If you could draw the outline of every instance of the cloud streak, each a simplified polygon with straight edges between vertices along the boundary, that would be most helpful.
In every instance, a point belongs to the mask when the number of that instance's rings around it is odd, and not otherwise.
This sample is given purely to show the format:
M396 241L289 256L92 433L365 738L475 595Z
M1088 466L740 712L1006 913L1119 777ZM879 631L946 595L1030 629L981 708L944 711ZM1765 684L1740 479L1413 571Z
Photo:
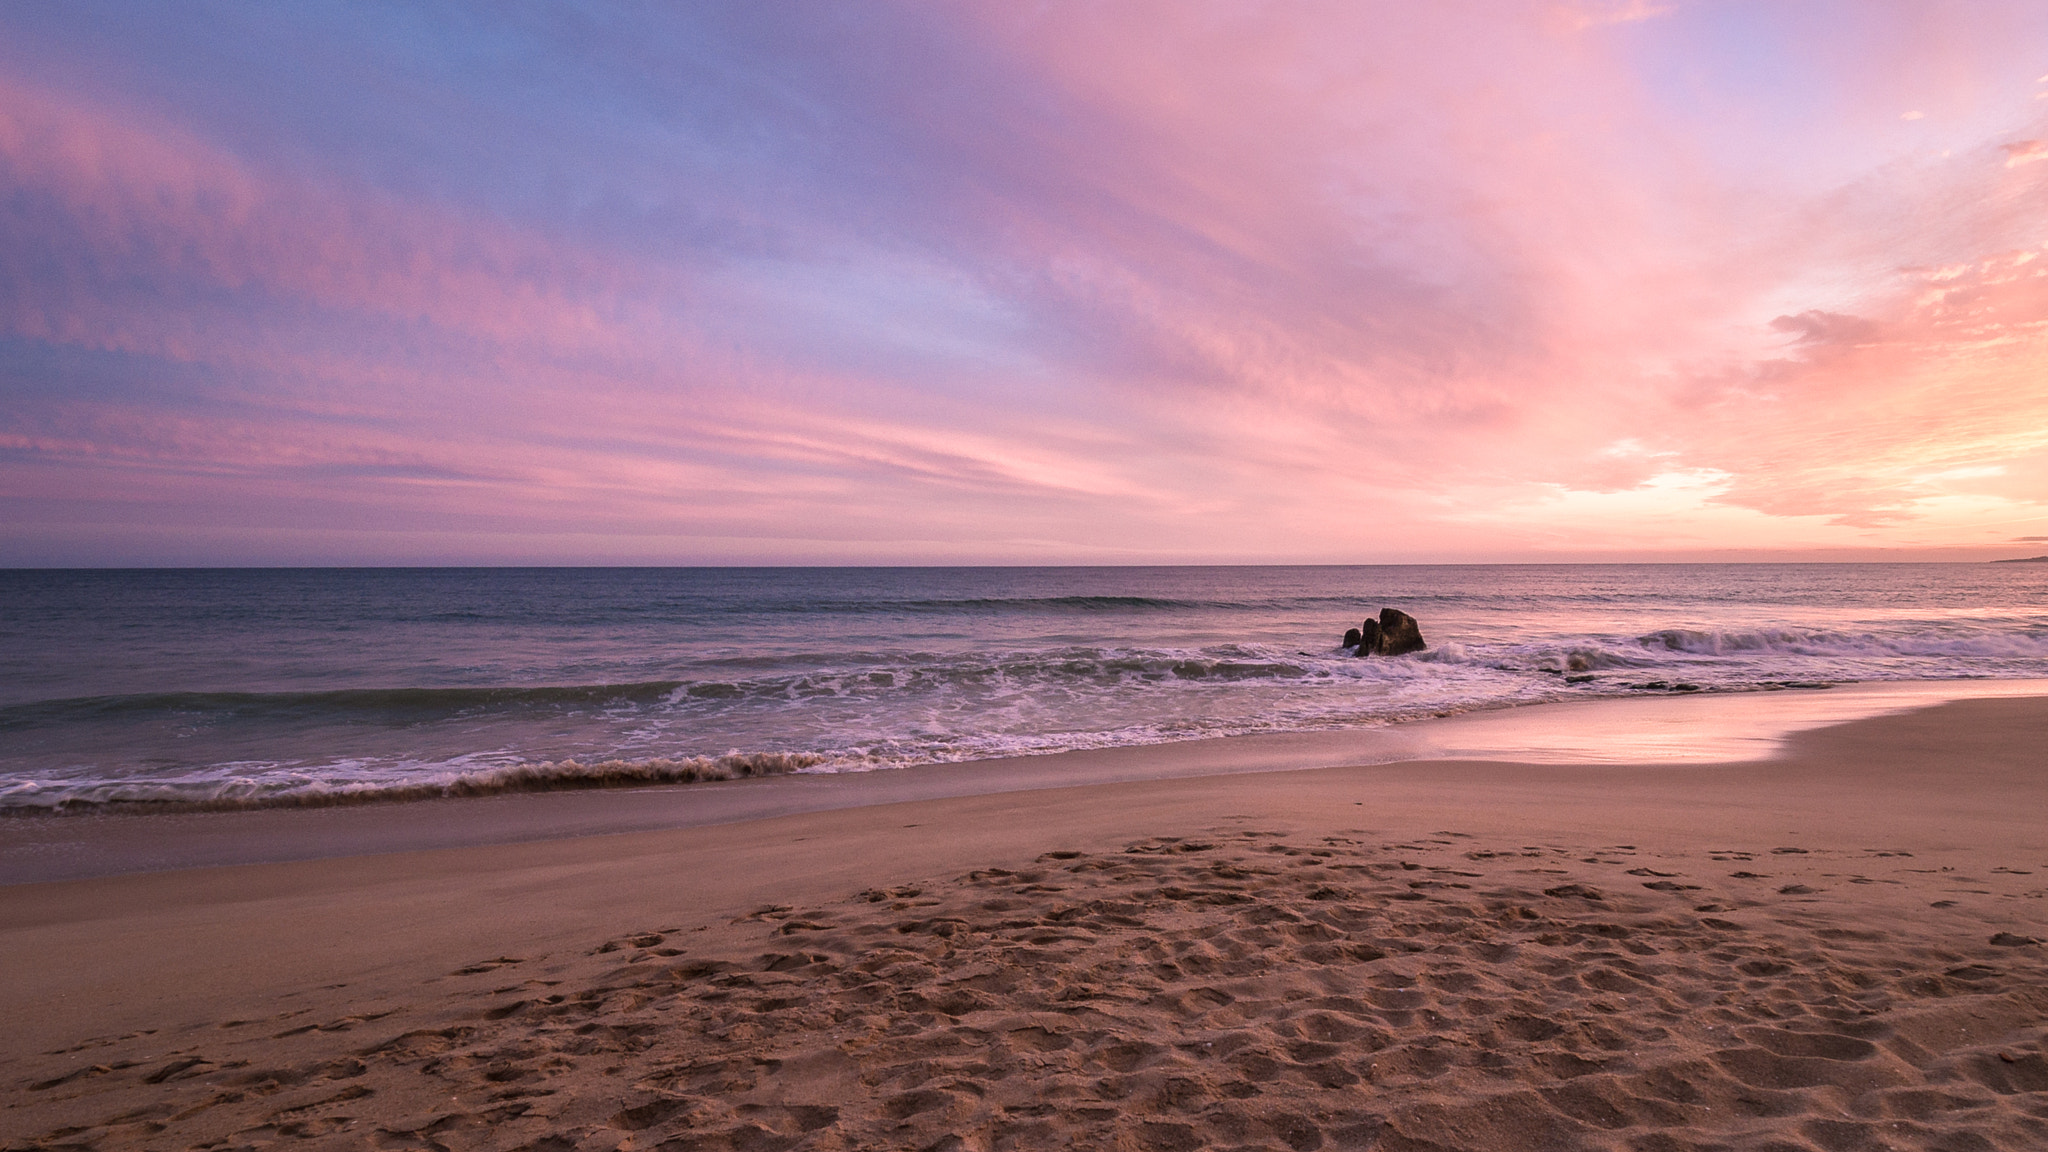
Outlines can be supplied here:
M2015 527L2048 515L2048 167L2030 163L2048 129L2025 45L2048 46L2048 21L2015 4L1962 29L1905 6L1865 25L1847 48L1777 14L1682 5L1135 5L579 8L212 12L200 37L171 14L130 23L22 9L1 15L0 288L0 490L8 499L3 562L1395 560L2011 547Z

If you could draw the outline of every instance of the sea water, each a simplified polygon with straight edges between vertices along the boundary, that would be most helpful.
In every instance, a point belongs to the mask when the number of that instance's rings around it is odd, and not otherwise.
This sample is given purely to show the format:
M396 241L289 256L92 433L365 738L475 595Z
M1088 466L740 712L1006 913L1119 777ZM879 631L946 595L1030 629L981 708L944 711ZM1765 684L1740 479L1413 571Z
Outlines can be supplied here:
M2048 678L2048 564L1042 568L0 570L0 810L93 809L110 802L288 803L595 781L798 770L832 772L1255 733L1341 729L1568 699L1746 692L1869 681ZM1415 615L1430 647L1411 656L1358 658L1338 645L1343 632L1388 605Z

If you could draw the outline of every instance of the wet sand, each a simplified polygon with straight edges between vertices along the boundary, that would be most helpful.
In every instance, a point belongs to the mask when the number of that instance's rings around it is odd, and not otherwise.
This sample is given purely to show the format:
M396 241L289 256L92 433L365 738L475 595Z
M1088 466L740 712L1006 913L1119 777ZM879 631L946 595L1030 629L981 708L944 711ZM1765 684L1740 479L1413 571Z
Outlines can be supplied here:
M233 811L180 811L0 820L0 885L108 876L122 873L493 845L718 825L845 808L1111 783L1431 760L1480 760L1554 764L1709 764L1770 758L1796 732L1962 699L2048 695L2048 680L1872 683L1824 690L1611 698L1466 714L1374 729L1258 735L844 774L811 774L670 786L469 797L453 805L429 802Z
M1713 765L1413 761L957 795L623 834L112 876L0 888L1 1147L780 1148L1982 1149L2048 1146L2048 698L1966 700L1797 734L1777 759Z

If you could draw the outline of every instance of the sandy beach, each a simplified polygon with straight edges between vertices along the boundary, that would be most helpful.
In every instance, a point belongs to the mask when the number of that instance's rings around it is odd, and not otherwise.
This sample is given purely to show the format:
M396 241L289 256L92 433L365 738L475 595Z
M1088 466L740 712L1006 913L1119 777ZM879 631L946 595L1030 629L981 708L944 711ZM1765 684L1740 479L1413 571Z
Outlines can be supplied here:
M1451 4L1337 0L535 3L15 0L0 22L0 1152L2048 1152L2048 0L1888 4L1569 0Z
M1244 771L905 799L685 827L19 883L0 889L1 1148L956 1149L1044 1148L1477 1149L2037 1149L2048 1145L2048 697L1963 700L1794 734L1776 758L1701 765L1401 759L1295 771ZM465 801L414 806L430 823L461 824ZM251 815L208 832L290 826Z

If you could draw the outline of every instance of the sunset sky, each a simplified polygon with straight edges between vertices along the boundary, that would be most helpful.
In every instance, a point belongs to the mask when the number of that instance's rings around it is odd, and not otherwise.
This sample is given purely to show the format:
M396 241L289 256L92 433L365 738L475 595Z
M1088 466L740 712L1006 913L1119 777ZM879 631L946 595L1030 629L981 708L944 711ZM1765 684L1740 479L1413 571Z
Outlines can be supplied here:
M2048 553L2048 4L1651 0L1570 3L800 2L685 4L6 4L0 25L0 564L1412 562L1637 559L1975 559Z

